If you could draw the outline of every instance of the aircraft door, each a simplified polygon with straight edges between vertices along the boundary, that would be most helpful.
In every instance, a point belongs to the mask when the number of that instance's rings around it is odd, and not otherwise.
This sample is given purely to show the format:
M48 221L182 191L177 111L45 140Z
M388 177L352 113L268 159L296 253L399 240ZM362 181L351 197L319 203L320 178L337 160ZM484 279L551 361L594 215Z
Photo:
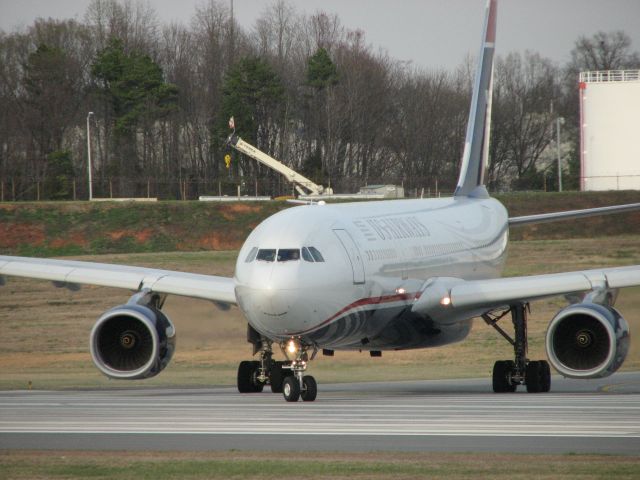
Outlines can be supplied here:
M365 283L365 273L363 260L355 242L349 233L343 229L333 229L347 253L352 267L353 277L353 284L361 284Z

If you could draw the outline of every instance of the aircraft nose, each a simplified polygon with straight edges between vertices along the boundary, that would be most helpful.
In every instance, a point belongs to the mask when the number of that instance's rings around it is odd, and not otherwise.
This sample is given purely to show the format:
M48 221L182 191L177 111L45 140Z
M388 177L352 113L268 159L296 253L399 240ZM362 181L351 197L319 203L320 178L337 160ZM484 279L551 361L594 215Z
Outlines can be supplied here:
M289 300L290 300L288 293L278 289L269 288L257 294L264 297L263 300L263 313L268 315L281 317L287 314L290 308Z
M307 265L300 260L285 261L268 263L252 264L253 269L252 274L244 277L245 281L240 283L236 289L239 303L245 315L253 326L260 331L278 336L286 335L304 330L309 323L313 321L316 312L313 288L309 288L309 271L304 269Z

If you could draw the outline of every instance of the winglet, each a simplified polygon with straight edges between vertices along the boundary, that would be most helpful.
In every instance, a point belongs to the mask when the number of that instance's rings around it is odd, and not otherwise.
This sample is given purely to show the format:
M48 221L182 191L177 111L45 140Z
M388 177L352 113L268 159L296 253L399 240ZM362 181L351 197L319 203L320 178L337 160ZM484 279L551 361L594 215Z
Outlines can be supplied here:
M479 56L466 133L465 143L460 174L454 196L488 196L484 184L484 174L488 160L488 152L490 125L493 67L493 61L495 45L497 10L497 0L487 0L486 12L482 40L482 45Z

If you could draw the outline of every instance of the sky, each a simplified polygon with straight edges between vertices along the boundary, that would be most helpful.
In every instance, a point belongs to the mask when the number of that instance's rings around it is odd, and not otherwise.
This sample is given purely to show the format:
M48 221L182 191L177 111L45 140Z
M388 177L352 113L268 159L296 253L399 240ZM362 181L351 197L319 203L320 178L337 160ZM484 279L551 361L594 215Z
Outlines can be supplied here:
M365 31L365 38L376 50L385 49L392 58L408 62L423 69L453 68L462 63L468 55L475 55L479 47L485 0L288 0L299 12L311 14L319 10L338 14L343 27ZM496 53L502 55L514 51L532 50L559 63L568 63L575 40L582 35L589 37L599 31L623 30L631 37L633 50L640 51L640 0L501 0L499 4ZM82 21L90 0L0 0L0 30L9 31L28 26L38 17L73 18ZM177 21L188 25L197 5L205 4L208 0L148 0L162 22ZM271 0L233 0L235 19L249 31ZM219 0L228 5L232 0Z

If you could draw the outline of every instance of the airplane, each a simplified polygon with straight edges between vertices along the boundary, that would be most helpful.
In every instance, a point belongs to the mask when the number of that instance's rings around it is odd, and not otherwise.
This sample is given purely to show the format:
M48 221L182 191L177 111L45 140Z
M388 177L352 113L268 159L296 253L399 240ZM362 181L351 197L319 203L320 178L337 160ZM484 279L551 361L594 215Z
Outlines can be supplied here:
M498 0L488 0L459 178L452 198L399 200L295 206L267 218L251 232L239 252L233 278L127 266L63 260L0 256L0 286L12 275L52 281L56 286L74 289L83 284L117 287L134 291L129 301L100 315L90 334L90 349L93 361L102 374L115 379L141 379L155 376L169 364L175 349L176 330L161 308L168 294L211 300L219 305L238 305L248 322L247 336L257 360L241 361L236 377L239 393L260 393L267 385L289 402L316 400L318 388L314 377L306 374L308 366L320 350L327 356L338 350L368 350L373 357L384 351L435 347L462 341L469 334L473 319L479 316L514 346L513 359L495 361L492 377L493 390L498 393L514 392L521 384L531 393L551 391L550 364L565 377L586 379L611 375L623 364L629 347L629 327L614 305L618 289L640 285L640 265L509 278L500 277L506 258L509 228L514 226L638 210L640 203L510 218L504 206L489 195L483 181L488 158L493 64ZM527 358L527 318L530 301L553 296L564 296L571 302L550 320L545 342L548 361ZM513 339L497 322L510 314L514 329ZM274 351L279 347L285 360L274 360Z

